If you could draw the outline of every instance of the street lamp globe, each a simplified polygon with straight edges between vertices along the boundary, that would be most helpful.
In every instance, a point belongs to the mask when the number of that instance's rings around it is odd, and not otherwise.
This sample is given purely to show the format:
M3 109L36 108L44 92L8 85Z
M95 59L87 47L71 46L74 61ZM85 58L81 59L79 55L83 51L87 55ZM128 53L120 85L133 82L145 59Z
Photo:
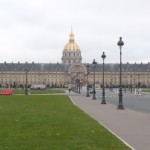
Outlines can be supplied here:
M103 60L106 58L105 52L104 51L101 57Z
M116 44L120 47L122 47L124 44L123 40L122 42L122 37L120 37L118 43Z

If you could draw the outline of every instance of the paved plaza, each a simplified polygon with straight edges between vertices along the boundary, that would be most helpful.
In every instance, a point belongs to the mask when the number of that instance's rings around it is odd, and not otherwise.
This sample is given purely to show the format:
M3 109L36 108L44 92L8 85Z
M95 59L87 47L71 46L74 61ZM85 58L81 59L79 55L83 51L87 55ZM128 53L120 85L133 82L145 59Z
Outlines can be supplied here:
M114 92L106 91L106 106L105 104L101 104L101 94L97 94L97 100L92 100L92 94L91 97L86 97L86 91L82 89L81 94L73 93L75 92L68 93L68 91L66 91L75 105L80 108L86 113L96 120L114 134L120 138L134 150L149 150L150 148L150 107L146 107L150 105L150 95L144 95L138 96L128 92L127 93L123 93L124 95L125 106L125 110L118 110L117 107L118 98L118 94ZM134 106L135 101L138 103L136 104ZM141 107L143 108L140 108L140 102L141 103ZM128 101L125 100L128 99ZM101 92L100 90L99 93ZM137 104L137 108L136 107Z

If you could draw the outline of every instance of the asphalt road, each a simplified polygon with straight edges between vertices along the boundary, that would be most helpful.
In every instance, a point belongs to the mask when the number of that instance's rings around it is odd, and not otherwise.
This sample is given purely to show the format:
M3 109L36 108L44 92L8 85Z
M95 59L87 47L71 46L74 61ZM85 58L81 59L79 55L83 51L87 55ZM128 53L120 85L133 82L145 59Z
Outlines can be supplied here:
M135 95L135 93L130 93L129 91L125 92L127 93L123 92L123 102L124 108L126 108L137 111L148 113L150 113L150 94L147 94L143 93L140 95ZM118 106L119 98L118 94L120 94L115 92L116 91L111 91L107 89L108 90L105 90L106 103L108 102L114 105ZM96 94L97 100L101 100L102 94L102 90L96 90ZM82 90L81 93L82 94L86 96L86 91L84 90ZM92 100L92 94L90 94Z

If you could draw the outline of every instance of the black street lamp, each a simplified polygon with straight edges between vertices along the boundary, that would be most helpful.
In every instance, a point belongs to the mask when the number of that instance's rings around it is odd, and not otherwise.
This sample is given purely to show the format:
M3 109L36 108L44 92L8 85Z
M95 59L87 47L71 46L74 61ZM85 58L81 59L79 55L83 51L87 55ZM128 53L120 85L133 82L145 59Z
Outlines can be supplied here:
M78 80L79 82L78 81L79 88L79 95L80 93L80 79Z
M101 56L103 60L103 85L102 96L102 100L101 104L106 104L105 97L105 91L104 78L104 61L106 57L105 52L103 52L102 56Z
M80 76L79 77L78 81L79 91L79 95L80 93ZM80 73L79 71L79 76L80 74Z
M136 88L135 79L134 77L134 79L134 92Z
M93 100L96 100L95 93L96 95L95 86L95 70L97 62L96 62L94 58L93 63L94 73L94 77L93 90Z
M115 88L117 92L117 78L115 76Z
M79 76L80 72L77 72L77 81L76 79L77 83L77 93L80 94L80 81Z
M132 74L131 76L131 94L132 92Z
M89 91L89 87L88 76L90 72L89 68L89 64L86 65L87 71L87 93L86 97L90 97Z
M113 81L112 77L110 80L110 90L114 89L113 88L113 83L112 79Z
M140 74L138 74L138 91L140 88L140 83L141 85L140 80Z
M124 87L125 85L125 91L123 92L126 92L126 86L127 88L126 80L126 76L124 77L125 81L124 84L125 82Z
M78 93L78 77L76 80L76 93ZM78 75L78 74L77 73L77 75Z
M124 44L123 40L122 42L122 37L120 37L120 39L117 44L120 48L120 79L119 92L119 102L118 109L124 109L123 104L123 100L122 87L122 81L121 83L122 79L122 54L121 49Z
M26 80L25 87L25 95L28 95L28 69L25 69Z

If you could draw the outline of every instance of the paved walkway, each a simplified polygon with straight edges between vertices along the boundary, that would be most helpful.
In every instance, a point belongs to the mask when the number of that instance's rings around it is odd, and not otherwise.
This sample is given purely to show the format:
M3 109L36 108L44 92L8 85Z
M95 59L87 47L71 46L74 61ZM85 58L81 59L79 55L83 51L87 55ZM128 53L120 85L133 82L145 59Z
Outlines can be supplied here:
M133 150L150 150L150 114L134 111L127 109L123 110L119 110L118 111L117 106L107 103L105 106L105 104L101 104L101 100L92 100L92 97L86 97L82 95L76 94L75 95L73 92L69 93L68 94L75 105L76 105L96 120L101 124L111 131L113 133L119 137L124 141L130 145Z

